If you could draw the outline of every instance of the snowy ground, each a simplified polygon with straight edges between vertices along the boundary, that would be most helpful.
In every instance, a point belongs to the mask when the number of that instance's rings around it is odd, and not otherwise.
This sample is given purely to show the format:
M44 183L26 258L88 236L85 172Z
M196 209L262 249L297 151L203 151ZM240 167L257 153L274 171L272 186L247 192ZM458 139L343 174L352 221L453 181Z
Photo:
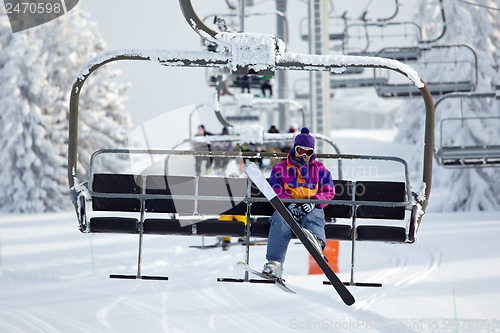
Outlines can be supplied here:
M143 274L169 276L169 281L112 280L108 274L136 274L138 237L134 235L86 235L78 232L76 216L72 211L54 214L0 216L0 332L303 332L317 331L378 332L500 332L500 242L500 217L498 212L428 213L424 216L417 242L411 246L380 243L357 243L355 279L360 282L381 282L382 288L350 288L357 301L351 308L342 303L332 287L322 285L323 275L307 275L307 254L301 244L290 245L284 277L297 294L288 294L271 285L266 285L216 282L217 277L243 277L243 272L234 265L244 258L244 247L234 246L226 253L219 249L199 250L188 246L202 244L199 237L145 236L143 259ZM341 243L339 260L340 278L345 281L349 280L350 243ZM259 270L264 262L265 246L253 246L249 263ZM338 142L355 144L346 132ZM454 305L453 290L455 290L456 314ZM205 238L207 244L214 238Z
M234 246L228 251L191 249L188 245L199 245L202 238L192 237L149 236L145 238L143 274L169 276L169 281L108 280L108 274L135 274L137 237L130 235L86 235L78 233L73 213L37 215L5 216L0 217L1 255L0 278L0 332L263 332L270 328L273 332L327 330L381 332L456 332L452 290L455 290L459 332L500 332L500 318L498 311L500 304L500 246L497 240L500 233L500 218L494 213L429 214L424 219L417 244L411 245L358 243L356 280L363 282L382 282L383 288L350 288L357 301L352 307L345 306L331 287L322 285L323 276L307 276L307 257L302 245L291 245L285 275L288 285L297 291L296 295L287 294L272 285L264 285L215 282L217 277L243 277L243 273L234 264L243 258L243 246ZM340 250L340 276L344 281L349 279L349 245L342 242ZM264 261L264 246L254 246L251 253L251 264L260 269Z

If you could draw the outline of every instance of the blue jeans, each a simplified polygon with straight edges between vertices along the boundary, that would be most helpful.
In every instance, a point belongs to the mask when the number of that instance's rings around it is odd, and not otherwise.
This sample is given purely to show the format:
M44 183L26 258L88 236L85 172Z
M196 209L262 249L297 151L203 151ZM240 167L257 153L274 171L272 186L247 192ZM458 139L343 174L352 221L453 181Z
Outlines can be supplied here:
M270 218L270 229L268 239L266 259L269 260L274 260L282 263L284 262L288 245L292 237L292 232L289 226L276 210ZM300 224L303 228L307 229L320 240L323 244L326 244L325 225L325 217L323 209L314 208L311 212L302 217Z

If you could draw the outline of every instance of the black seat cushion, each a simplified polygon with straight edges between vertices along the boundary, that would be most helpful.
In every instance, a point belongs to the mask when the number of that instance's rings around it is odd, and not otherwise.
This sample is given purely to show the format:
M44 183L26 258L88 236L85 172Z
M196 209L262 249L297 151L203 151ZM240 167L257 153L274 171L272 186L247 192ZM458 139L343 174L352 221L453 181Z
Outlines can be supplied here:
M92 182L92 191L100 193L125 194L135 194L139 195L141 191L142 176L129 174L94 174ZM136 212L140 210L141 204L139 199L129 198L109 198L93 196L92 201L92 208L96 211L117 211Z
M151 212L176 213L183 214L193 214L195 205L194 203L195 187L195 177L178 176L152 175L146 177L146 194L151 194L172 195L174 198L166 199L148 199L146 202L146 211ZM181 195L194 196L190 199L175 198L176 194L177 195Z
M356 186L355 201L362 201L387 202L401 203L405 201L405 183L401 182L371 181L357 181ZM391 219L401 220L405 218L405 207L403 206L386 207L376 206L359 206L356 213L357 218Z

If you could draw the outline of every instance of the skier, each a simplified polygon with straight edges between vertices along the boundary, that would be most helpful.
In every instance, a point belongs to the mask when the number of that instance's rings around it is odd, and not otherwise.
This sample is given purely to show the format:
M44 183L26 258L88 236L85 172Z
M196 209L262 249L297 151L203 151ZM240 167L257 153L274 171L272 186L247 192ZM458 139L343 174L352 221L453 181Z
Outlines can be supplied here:
M273 167L269 182L280 199L308 199L329 200L333 199L335 192L333 181L330 173L322 163L316 160L316 156L314 152L315 140L309 133L308 128L304 127L295 138L293 147L289 151L287 159ZM270 218L270 229L269 233L266 258L268 261L264 266L262 273L282 279L283 265L288 245L292 236L291 228L276 210ZM287 207L295 219L304 229L305 233L320 253L326 245L324 208L327 204L301 203L289 203Z
M273 93L273 91L272 80L273 76L262 76L260 80L260 86L263 97L266 97L266 91L269 91L269 97L272 97Z
M206 163L206 173L212 167L213 157L197 156L195 158L195 172L198 177L201 173L201 166L203 161L207 162ZM196 142L192 144L193 150L202 151L211 151L211 145L207 143L201 142ZM206 131L205 126L202 124L198 126L198 132L194 136L207 136L214 135L210 132Z

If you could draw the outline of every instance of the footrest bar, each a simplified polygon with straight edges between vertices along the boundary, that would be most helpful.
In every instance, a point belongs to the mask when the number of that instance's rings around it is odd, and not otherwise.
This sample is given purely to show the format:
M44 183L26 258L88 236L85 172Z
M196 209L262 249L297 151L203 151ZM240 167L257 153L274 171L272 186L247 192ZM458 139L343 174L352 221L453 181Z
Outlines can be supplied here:
M343 284L347 286L366 287L382 287L382 284L380 283L358 283L360 282L353 283L347 282L343 282ZM329 285L331 284L330 281L323 281L323 285Z
M249 279L249 280L230 278L217 278L217 281L220 282L238 282L243 283L241 282L260 283L264 283L275 284L275 281L263 279Z
M158 276L147 276L127 275L122 275L112 274L108 277L114 279L129 279L156 280L168 280L168 277Z

